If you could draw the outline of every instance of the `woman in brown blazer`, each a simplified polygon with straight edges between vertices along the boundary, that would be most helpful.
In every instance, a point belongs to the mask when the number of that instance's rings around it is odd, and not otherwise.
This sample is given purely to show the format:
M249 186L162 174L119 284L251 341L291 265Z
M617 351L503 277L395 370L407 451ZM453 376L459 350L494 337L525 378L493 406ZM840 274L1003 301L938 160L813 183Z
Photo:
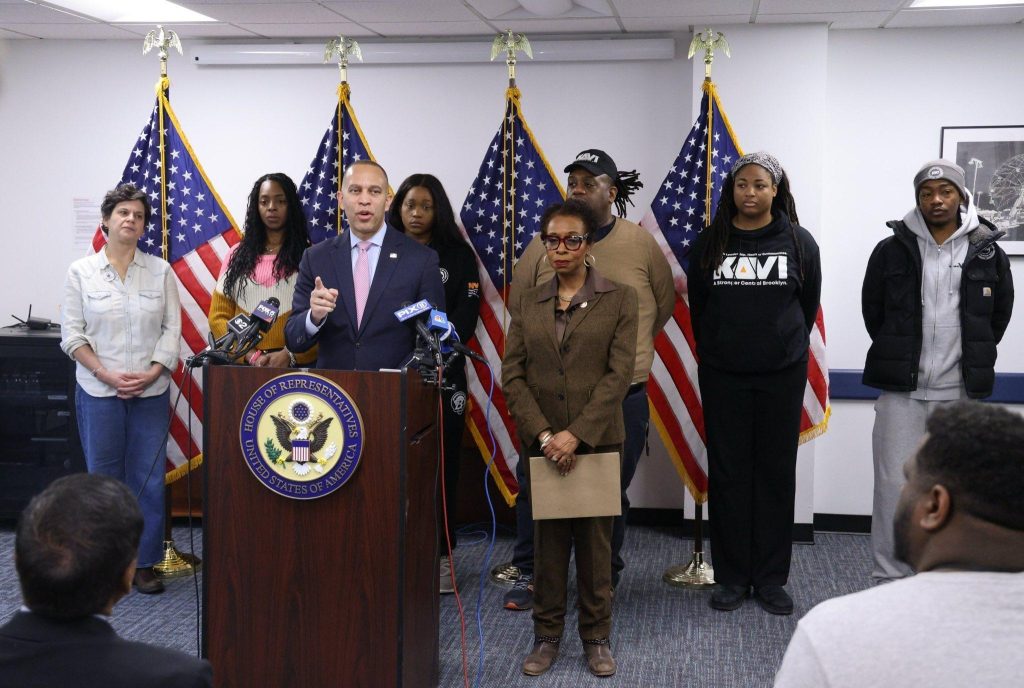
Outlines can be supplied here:
M541 221L541 236L556 276L549 281L521 292L509 306L511 319L502 366L503 390L527 455L544 455L556 463L563 476L573 470L580 454L620 451L624 435L621 405L632 379L637 331L637 295L631 287L612 282L599 275L586 249L598 223L589 208L576 200L548 208ZM579 601L579 629L590 672L600 676L612 675L616 668L610 649L611 608L610 545L613 516L535 521L535 597L533 607L535 644L523 663L524 674L539 675L548 670L556 657L564 625L569 558L575 545Z

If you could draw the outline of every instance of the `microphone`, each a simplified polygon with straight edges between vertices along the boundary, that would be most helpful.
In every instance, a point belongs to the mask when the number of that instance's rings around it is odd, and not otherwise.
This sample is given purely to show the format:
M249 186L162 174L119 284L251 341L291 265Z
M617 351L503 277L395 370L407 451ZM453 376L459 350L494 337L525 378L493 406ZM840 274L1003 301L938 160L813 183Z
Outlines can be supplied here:
M448 339L452 334L454 330L445 312L435 309L431 309L429 317L429 330L437 334L439 340L443 341Z
M247 353L261 340L264 333L269 330L278 317L280 302L276 297L271 297L258 304L251 315L239 314L228 321L227 332L221 337L214 341L211 333L209 339L210 343L207 348L186 360L187 365L194 366L205 360L220 364L231 363Z
M402 323L423 313L431 311L432 307L429 301L424 299L412 304L406 303L398 310L394 312L395 317Z
M269 330L277 319L279 313L280 301L275 297L271 297L258 303L247 320L248 324L244 331L238 334L238 344L237 349L241 351L242 355L256 345L262 338L263 334ZM232 321L246 317L240 315L228 322L230 330Z
M490 364L484 357L462 344L457 339L453 339L448 342L455 351L486 365Z
M429 331L435 334L443 344L443 348L448 348L448 354L452 350L485 364L489 364L486 359L464 345L459 341L458 334L451 322L449 321L445 312L434 309L430 312L429 325Z
M401 308L394 312L396 318L401 322L406 322L415 318L414 326L419 336L426 344L430 351L434 356L439 367L443 365L442 354L438 339L420 316L426 313L428 322L434 310L429 300L424 299L415 303L409 304L404 304Z

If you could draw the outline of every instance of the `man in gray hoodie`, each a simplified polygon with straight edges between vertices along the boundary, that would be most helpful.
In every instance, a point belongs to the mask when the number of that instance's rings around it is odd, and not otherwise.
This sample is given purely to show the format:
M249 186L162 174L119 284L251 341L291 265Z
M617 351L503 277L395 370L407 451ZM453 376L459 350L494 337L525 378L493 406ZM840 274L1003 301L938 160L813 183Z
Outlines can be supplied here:
M874 495L872 522L873 577L881 582L910 575L910 567L894 558L892 523L903 480L902 465L913 453L925 431L925 420L936 407L963 398L984 398L992 394L996 349L1012 313L1013 289L1008 257L995 242L1005 234L979 215L965 184L964 170L953 162L939 159L926 163L915 176L916 206L902 220L886 223L895 233L878 244L869 259L862 292L862 313L871 341L863 376L864 384L883 390L876 404L873 435Z

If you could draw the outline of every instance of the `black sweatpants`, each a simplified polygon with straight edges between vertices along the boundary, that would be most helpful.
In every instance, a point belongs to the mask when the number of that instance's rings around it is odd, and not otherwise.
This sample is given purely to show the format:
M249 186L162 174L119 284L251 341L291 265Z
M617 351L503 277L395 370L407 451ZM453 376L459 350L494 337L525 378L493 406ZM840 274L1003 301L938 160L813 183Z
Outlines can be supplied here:
M795 468L807 365L805 361L779 371L768 373L730 373L701 365L698 370L706 433L709 471L709 508L712 564L716 581L724 585L786 585L791 560L795 491Z

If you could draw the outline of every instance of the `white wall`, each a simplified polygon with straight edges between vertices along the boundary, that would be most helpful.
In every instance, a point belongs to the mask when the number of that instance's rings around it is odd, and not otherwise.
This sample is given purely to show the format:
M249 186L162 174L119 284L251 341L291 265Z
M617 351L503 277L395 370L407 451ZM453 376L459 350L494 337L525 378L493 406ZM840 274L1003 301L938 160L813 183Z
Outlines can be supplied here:
M135 138L144 125L153 104L158 65L154 55L142 56L139 41L8 41L0 55L0 213L14 263L3 278L11 287L0 292L0 313L23 313L31 300L38 314L56 318L66 266L77 256L70 248L73 196L99 197L119 179ZM245 201L254 178L277 169L300 181L330 121L336 101L337 67L198 67L173 54L169 65L172 105L208 176L238 223L244 221ZM521 63L518 81L525 115L553 167L559 170L581 149L604 147L623 169L640 169L648 182L632 212L638 219L690 127L691 67L684 58L672 61L586 64ZM376 157L389 171L394 186L412 172L431 171L443 181L456 207L462 202L502 116L507 79L504 65L351 66L352 103ZM31 293L16 287L30 283Z
M801 219L821 244L830 367L861 368L868 341L860 318L859 291L867 255L885 233L884 220L901 217L913 202L911 178L922 162L938 156L941 126L1024 124L1024 78L1015 66L1024 61L1024 27L828 32L823 26L725 26L734 57L716 59L713 73L724 107L745 150L766 149L778 155L793 178ZM116 181L153 102L157 65L153 55L142 57L139 42L23 41L0 44L0 226L7 247L0 314L24 313L31 301L36 314L57 318L65 267L78 255L71 249L72 197L98 197ZM629 217L639 219L693 121L703 67L678 57L673 61L587 64L520 63L519 78L527 120L556 170L584 147L604 147L624 169L637 168L647 183ZM199 68L174 55L171 62L172 104L208 175L238 222L253 178L276 169L300 179L332 115L337 75L335 67ZM431 171L440 176L455 204L461 202L502 113L505 81L504 65L355 66L350 71L354 106L375 154L396 182L413 171ZM873 418L870 402L836 402L829 433L801 450L799 513L871 513L870 431ZM653 447L631 491L636 506L679 507L684 493L661 447ZM1001 346L997 371L1024 371L1024 316L1017 314ZM1024 284L1022 258L1012 263L1018 285ZM689 36L677 40L677 53L684 56Z
M884 222L901 217L914 206L913 176L924 162L939 157L942 126L1024 125L1024 77L1017 67L1024 59L1024 26L950 29L835 31L829 33L826 149L823 182L823 303L827 319L829 366L833 368L862 368L869 341L860 317L860 292L866 260L875 244L890 233ZM834 402L831 431L816 441L815 510L823 513L871 514L871 428L874 418L871 401ZM1024 372L1024 312L1019 305L999 348L997 372ZM1012 258L1012 268L1018 289L1024 284L1024 258Z

